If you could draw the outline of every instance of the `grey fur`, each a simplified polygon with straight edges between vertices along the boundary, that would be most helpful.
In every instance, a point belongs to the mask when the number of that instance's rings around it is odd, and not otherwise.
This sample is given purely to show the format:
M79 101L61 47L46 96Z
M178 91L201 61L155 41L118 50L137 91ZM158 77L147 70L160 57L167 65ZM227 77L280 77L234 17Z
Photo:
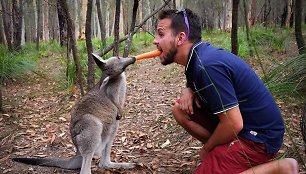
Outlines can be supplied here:
M124 72L126 67L136 61L135 57L122 58L116 57L112 57L107 60L104 60L97 55L93 54L96 63L103 72L103 75L100 80L79 102L74 108L71 113L70 131L73 143L76 146L77 152L75 156L69 159L60 159L50 158L46 159L32 158L13 158L14 161L36 165L61 167L67 169L76 169L81 168L80 174L91 174L91 162L94 155L101 156L99 167L104 169L113 168L133 168L137 165L134 163L115 163L110 161L110 155L113 139L114 138L119 125L119 120L123 112L126 92L126 77Z

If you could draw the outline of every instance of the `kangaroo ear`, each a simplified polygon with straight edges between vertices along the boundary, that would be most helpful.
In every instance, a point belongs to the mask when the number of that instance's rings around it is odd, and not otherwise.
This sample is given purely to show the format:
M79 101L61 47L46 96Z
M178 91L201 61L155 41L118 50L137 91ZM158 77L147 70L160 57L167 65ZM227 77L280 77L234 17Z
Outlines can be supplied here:
M92 55L98 67L102 68L106 62L105 60L98 55L94 53L92 53Z

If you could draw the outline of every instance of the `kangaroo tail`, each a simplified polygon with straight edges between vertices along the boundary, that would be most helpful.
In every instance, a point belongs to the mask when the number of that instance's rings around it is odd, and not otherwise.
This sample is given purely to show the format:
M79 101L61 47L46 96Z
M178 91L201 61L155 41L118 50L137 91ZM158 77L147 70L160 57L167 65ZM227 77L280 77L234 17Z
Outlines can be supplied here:
M12 158L13 161L33 165L37 165L51 167L57 167L65 169L80 169L82 165L82 157L80 156L75 156L69 159L50 158Z

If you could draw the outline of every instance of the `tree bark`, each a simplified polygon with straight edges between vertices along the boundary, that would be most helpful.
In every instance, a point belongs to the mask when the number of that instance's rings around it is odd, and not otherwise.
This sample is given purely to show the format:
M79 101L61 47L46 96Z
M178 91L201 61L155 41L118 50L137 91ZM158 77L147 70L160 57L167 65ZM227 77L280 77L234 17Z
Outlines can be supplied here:
M247 17L247 11L248 11L247 9L246 0L243 0L244 12L244 20L246 27L246 37L249 51L249 55L252 57L253 56L253 52L251 47L252 43L251 45L250 34L249 23Z
M7 10L6 6L7 7L5 2L6 2L5 0L1 0L1 4L3 12L2 16L3 20L4 31L7 43L8 48L11 52L13 50L12 41L12 33L10 29L11 23L11 19L9 15L11 13Z
M224 15L223 24L223 31L230 32L232 28L231 23L232 25L232 1L234 0L225 0L223 6L223 11L224 9L223 14L224 12L223 17Z
M86 11L87 5L87 0L81 0L81 16L80 14L81 21L79 26L80 28L78 29L80 29L78 38L80 39L84 39L85 35L85 28L86 18L86 14L85 16L87 9Z
M41 20L41 14L40 16L41 12L41 0L37 0L37 6L36 4L37 8L37 28L36 43L36 49L39 50L39 43L42 29L41 28L40 22Z
M249 24L251 27L254 26L254 25L256 21L256 8L257 10L256 5L256 0L251 0L250 8L249 17Z
M72 22L70 14L68 8L67 1L65 0L58 0L56 1L60 4L64 14L67 24L67 29L70 43L72 50L73 57L76 69L76 78L78 82L80 89L81 94L82 96L84 95L83 82L82 70L80 64L78 53L76 45L76 41L74 32L75 30L73 22Z
M3 101L2 90L2 84L1 83L3 82L0 82L0 112L4 111L3 110L3 104L2 99Z
M49 39L49 32L50 34L49 29L49 0L44 0L43 3L43 14L42 12L43 16L43 40L44 40L48 41Z
M16 1L18 0L13 0L13 9L14 27L13 41L14 49L15 50L17 51L20 50L21 46L22 27L22 22L23 22L22 18L23 12L22 0Z
M130 0L124 0L122 1L122 5L123 9L122 7L123 18L122 23L123 21L123 31L124 35L127 35L129 31L129 14L128 16L129 12L129 6Z
M126 42L125 48L124 50L123 57L127 57L129 53L131 42L132 44L132 39L134 34L136 33L134 32L133 32L135 27L136 19L137 11L138 7L139 3L138 5L138 0L134 0L133 11L131 26L130 27L129 36Z
M1 13L0 16L1 16L0 19L0 43L4 45L8 44L6 42L4 31L3 21L2 18L3 20L3 15L5 14ZM0 10L2 11L1 4L0 6Z
M176 9L176 0L173 0L173 2L172 6L173 4L172 8L175 9Z
M60 44L62 47L67 45L68 40L67 33L67 24L66 22L64 13L62 8L61 7L61 6L58 2L57 5L57 11L59 26L59 32L60 40Z
M286 28L290 28L290 22L292 14L292 0L288 0L287 9L287 13L286 20L285 24Z
M88 69L87 84L87 88L88 92L94 85L95 81L95 72L94 61L92 56L93 48L91 38L91 27L92 9L92 1L94 0L88 0L87 3L87 10L85 28L85 34L87 51L88 59Z
M238 55L239 46L238 45L238 34L237 36L238 30L238 14L239 0L233 0L232 3L232 22L231 39L232 53L236 55Z
M101 32L101 36L102 48L103 50L106 46L106 31L105 26L103 22L101 10L101 7L100 0L96 0L97 11L99 23L100 28Z
M113 56L119 56L119 30L120 14L120 0L116 0L116 7L115 16L114 31L114 43Z
M295 0L295 35L297 43L297 45L299 50L299 54L306 54L305 42L304 41L302 33L302 6L302 0Z

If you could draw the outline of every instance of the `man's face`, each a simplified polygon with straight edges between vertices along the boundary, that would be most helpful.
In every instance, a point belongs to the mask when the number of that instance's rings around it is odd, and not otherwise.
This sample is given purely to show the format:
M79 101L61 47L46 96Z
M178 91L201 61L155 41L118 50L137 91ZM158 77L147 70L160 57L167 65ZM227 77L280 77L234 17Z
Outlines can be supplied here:
M167 65L173 63L177 52L176 35L175 37L170 27L171 25L171 20L167 18L164 19L160 20L157 26L157 33L155 38L153 42L156 45L158 49L162 51L162 54L159 56L162 64L165 65Z

